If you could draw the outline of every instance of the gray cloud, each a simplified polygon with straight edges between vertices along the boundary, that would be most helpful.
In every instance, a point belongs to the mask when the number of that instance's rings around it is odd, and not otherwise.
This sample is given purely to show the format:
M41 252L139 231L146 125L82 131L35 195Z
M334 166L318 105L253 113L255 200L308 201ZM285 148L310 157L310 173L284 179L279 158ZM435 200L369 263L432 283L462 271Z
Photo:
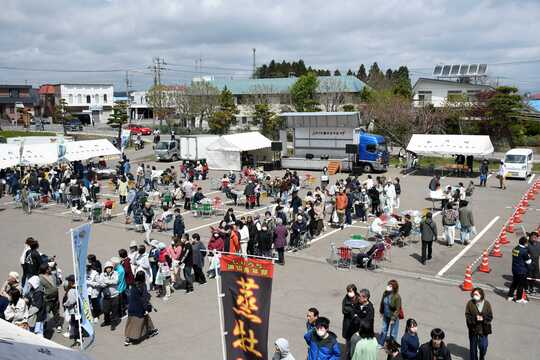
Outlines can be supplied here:
M175 83L188 81L193 76L195 59L202 57L204 66L235 68L231 71L205 67L205 73L221 76L247 76L251 67L251 48L257 48L257 63L303 58L306 64L345 71L349 68L356 70L360 63L369 64L376 60L383 68L408 65L416 76L427 75L435 63L464 63L483 62L492 64L540 58L540 44L537 40L540 24L537 20L540 9L539 1L476 1L410 0L406 2L395 0L378 1L268 0L151 0L3 0L0 15L0 66L13 66L25 68L70 69L138 69L131 73L135 88L145 88L153 80L147 68L154 56L163 56L169 63L187 66L171 66L162 76L165 81ZM1 82L89 81L112 82L122 87L123 73L101 73L93 74L9 71L0 70ZM490 66L493 77L526 90L540 89L540 67L537 64Z

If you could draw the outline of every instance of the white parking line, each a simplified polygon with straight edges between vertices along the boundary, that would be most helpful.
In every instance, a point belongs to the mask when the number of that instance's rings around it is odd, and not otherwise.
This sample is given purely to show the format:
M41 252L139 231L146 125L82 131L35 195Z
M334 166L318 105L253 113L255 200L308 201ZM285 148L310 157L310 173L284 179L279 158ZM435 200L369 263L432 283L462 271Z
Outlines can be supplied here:
M342 230L340 228L336 228L338 229L335 229L314 239L313 238L310 242L310 244L312 244L321 240L331 235L336 233L337 232ZM354 224L358 221L354 220L356 221L352 221L352 226L350 227L354 226Z
M536 175L537 174L532 174L532 175L528 181L528 184L532 184L531 183L535 177Z
M492 219L472 241L457 255L440 270L437 274L438 277L442 276L473 246L493 225L494 223L498 221L500 217L496 215L496 217Z

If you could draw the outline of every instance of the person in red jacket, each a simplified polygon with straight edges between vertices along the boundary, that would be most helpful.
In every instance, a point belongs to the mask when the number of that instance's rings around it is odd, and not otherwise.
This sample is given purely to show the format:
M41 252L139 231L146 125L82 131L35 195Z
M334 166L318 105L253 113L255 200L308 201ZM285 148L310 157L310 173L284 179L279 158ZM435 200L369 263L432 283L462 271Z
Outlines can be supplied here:
M240 247L239 235L237 229L236 224L231 224L233 225L229 225L225 226L225 230L228 234L228 240L225 241L224 252L233 253L239 253L241 248Z
M342 188L336 196L335 204L338 217L339 221L339 225L340 225L342 229L344 226L344 219L345 213L348 203L348 199L343 189Z

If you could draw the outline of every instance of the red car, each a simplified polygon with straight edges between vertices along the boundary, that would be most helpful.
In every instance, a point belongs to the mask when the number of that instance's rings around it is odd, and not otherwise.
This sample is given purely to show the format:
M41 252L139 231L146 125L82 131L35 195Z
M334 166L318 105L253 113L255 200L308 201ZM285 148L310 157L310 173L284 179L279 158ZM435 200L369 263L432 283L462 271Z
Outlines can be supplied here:
M130 129L131 133L135 135L141 134L142 135L151 135L152 131L150 128L135 124L130 124L126 127L129 129Z

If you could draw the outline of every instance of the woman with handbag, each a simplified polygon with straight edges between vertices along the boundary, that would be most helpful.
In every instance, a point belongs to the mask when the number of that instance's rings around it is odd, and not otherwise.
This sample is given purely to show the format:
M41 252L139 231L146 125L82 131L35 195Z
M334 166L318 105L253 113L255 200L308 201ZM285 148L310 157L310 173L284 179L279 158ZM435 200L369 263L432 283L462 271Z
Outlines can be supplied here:
M390 332L390 336L397 341L398 340L399 324L400 319L403 319L402 302L399 293L399 283L395 280L390 280L388 283L381 299L379 311L382 317L382 327L379 339L378 338L380 346L384 346L389 330Z
M158 330L154 326L149 314L153 308L150 302L151 296L147 289L145 272L141 271L138 271L135 276L135 282L130 292L128 310L128 316L125 328L125 340L124 345L128 346L132 344L137 344L147 338L152 337L158 334Z

